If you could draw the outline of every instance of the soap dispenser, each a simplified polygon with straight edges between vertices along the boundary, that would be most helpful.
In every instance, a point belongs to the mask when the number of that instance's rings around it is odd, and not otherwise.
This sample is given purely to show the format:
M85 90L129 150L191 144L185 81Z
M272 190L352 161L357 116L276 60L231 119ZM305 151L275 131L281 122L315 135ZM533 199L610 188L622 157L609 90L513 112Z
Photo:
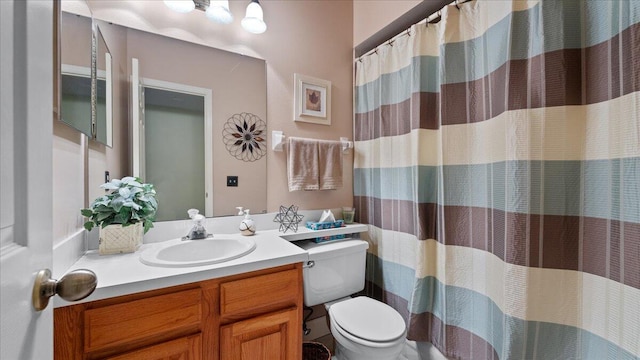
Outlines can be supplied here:
M243 220L242 220L240 224L239 229L242 235L249 236L254 235L256 231L256 228L254 220L251 217L249 213L250 209L245 209L244 212L245 216Z

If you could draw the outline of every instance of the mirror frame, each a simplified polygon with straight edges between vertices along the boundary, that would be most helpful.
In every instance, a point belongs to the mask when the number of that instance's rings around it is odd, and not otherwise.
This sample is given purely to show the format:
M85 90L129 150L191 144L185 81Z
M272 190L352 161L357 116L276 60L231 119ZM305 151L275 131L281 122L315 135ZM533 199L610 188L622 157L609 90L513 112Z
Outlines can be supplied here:
M60 42L61 34L61 0L55 0L53 4L53 14L54 12L53 26L53 71L53 120L62 122L61 113L61 40Z
M112 79L112 57L109 50L108 45L105 40L96 19L92 17L92 33L91 66L91 113L92 139L109 147L113 147L113 102ZM98 67L98 56L100 56L100 51L101 41L105 49L105 105L105 142L98 138L98 82L101 78Z

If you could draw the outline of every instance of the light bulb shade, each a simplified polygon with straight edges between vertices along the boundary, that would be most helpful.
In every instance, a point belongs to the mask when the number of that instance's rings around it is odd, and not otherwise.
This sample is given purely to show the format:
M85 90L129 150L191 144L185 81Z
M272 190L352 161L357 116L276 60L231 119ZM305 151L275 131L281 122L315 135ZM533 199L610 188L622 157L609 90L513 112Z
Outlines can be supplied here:
M195 4L193 0L163 0L164 4L172 10L181 13L187 13L195 9Z
M211 20L218 23L224 24L228 24L233 21L233 17L229 9L229 4L228 0L211 0L209 6L206 11L206 16Z
M265 32L267 27L265 22L263 20L263 12L261 7L257 1L253 1L247 6L245 18L242 20L241 24L244 29L250 32L255 34L259 34Z

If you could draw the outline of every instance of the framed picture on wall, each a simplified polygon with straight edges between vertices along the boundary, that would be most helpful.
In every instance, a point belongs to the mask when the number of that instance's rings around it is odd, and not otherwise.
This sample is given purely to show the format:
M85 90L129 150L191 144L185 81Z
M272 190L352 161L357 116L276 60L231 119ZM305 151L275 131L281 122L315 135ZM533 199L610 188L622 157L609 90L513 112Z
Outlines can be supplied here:
M296 121L327 125L331 125L331 82L326 80L319 79L295 73L294 76L294 120Z

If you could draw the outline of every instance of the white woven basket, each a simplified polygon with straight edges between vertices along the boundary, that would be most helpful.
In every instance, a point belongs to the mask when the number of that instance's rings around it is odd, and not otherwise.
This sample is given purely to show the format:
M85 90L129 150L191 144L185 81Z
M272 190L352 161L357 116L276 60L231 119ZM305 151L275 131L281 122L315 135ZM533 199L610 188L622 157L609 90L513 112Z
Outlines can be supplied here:
M143 234L143 227L141 222L124 227L122 225L118 224L109 225L104 228L100 227L99 242L99 254L104 255L135 252L142 244Z

